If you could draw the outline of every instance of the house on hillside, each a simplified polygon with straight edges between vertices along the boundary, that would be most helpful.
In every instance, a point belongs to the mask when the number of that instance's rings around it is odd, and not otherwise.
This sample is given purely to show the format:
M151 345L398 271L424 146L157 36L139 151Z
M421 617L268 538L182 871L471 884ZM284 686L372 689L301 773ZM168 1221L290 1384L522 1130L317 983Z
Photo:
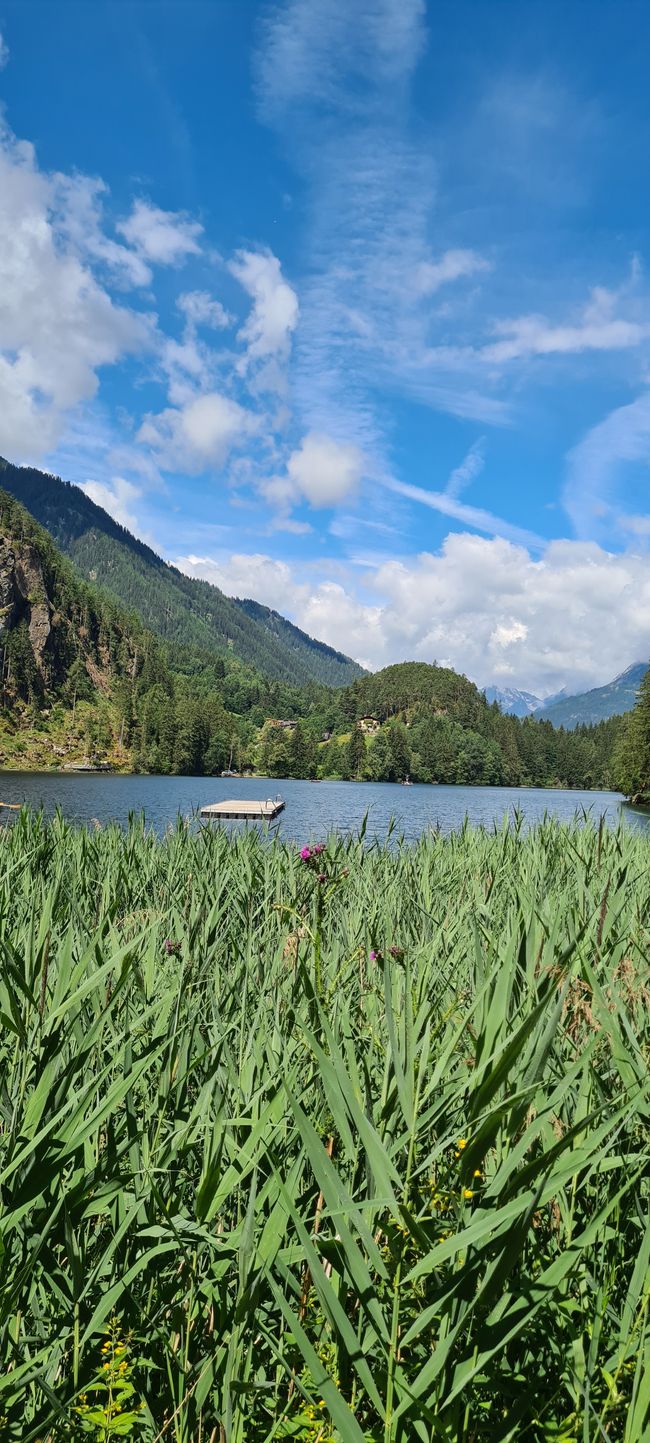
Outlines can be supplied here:
M276 729L287 730L295 729L296 725L296 720L276 719L268 719L268 726Z
M373 735L380 730L380 723L374 716L365 716L358 719L358 726L365 735Z

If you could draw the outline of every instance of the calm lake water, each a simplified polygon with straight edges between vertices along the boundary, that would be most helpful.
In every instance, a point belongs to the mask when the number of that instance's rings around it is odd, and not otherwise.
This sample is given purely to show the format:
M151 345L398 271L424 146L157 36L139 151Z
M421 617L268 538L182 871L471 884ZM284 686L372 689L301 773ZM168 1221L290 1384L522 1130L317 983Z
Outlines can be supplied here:
M264 799L281 793L287 807L272 826L291 839L309 840L323 836L331 830L356 831L368 812L368 833L383 838L393 817L399 830L409 841L436 827L447 833L461 826L466 816L472 824L490 827L520 809L528 827L541 819L545 812L567 821L586 812L597 822L602 814L610 826L623 819L629 824L650 831L650 816L626 806L619 794L608 792L448 786L381 784L326 781L317 784L304 781L251 778L240 780L194 777L124 776L64 773L0 772L0 801L25 803L51 814L58 806L68 819L86 823L96 819L104 824L112 820L125 825L131 812L144 813L147 823L160 833L180 815L190 818L202 805L231 798ZM13 813L0 811L0 821L10 820Z

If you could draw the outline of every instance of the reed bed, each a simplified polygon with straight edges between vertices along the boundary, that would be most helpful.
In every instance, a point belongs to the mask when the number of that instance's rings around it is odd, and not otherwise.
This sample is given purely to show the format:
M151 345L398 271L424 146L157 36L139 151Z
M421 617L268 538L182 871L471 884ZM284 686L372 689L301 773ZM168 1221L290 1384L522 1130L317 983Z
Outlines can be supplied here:
M154 1443L265 1443L282 1439L368 1443L640 1440L650 1437L649 1211L650 842L639 835L547 822L525 837L518 827L387 846L334 838L308 856L279 841L178 827L160 841L140 825L93 831L25 815L0 834L0 1438L22 1443L131 1437Z

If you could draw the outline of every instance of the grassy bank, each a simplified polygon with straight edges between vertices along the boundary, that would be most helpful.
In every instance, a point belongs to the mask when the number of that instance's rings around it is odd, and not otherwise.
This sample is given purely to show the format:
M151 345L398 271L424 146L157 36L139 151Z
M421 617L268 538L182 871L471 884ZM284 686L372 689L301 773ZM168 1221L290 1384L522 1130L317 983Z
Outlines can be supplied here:
M138 1438L147 1443L265 1443L285 1438L367 1443L640 1440L650 1429L648 1314L650 845L643 837L548 825L528 836L471 832L392 851L333 841L308 859L280 843L177 830L162 843L136 829L87 832L25 816L0 834L0 1189L0 1437L9 1441Z

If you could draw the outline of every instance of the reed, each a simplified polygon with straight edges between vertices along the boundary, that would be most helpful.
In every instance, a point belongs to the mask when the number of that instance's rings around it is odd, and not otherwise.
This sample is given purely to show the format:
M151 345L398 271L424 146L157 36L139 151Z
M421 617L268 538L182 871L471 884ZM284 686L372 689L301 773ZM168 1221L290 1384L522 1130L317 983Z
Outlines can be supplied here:
M383 846L333 837L309 858L279 840L178 827L160 841L139 823L93 831L23 814L0 838L0 1438L23 1442L131 1437L155 1443L264 1443L287 1438L366 1443L640 1440L650 1436L649 1211L650 844L643 836L547 822L526 836L519 827Z

